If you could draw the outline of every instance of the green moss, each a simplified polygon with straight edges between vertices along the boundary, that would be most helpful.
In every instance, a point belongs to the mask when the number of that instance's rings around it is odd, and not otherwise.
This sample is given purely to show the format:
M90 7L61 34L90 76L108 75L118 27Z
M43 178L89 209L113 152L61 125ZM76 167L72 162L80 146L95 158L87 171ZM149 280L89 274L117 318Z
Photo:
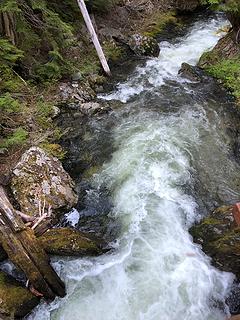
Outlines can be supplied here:
M103 44L103 50L108 60L115 61L119 60L123 55L123 49L119 46L113 41L105 41Z
M62 147L58 144L54 143L44 142L39 145L39 146L48 153L48 154L58 158L58 159L63 160L66 155L66 151L64 151Z
M39 300L38 298L33 296L30 291L23 287L15 280L11 277L1 272L0 275L0 292L1 308L1 312L6 315L10 315L14 317L21 317L25 316L28 312L38 304Z
M208 217L204 219L201 224L208 225L214 225L221 224L221 221L217 219L210 217Z
M209 74L216 78L221 80L226 87L230 90L237 99L240 99L240 57L234 59L222 60L213 65L207 67L206 69Z
M145 31L144 34L148 36L153 37L157 36L159 33L165 29L167 25L172 24L178 24L178 18L177 20L175 11L169 11L165 13L158 12L154 15L152 16L151 20L151 24L144 27Z
M5 112L9 114L19 112L21 110L21 106L18 100L15 99L11 97L10 93L7 93L1 96L0 97L0 112Z
M101 253L100 247L99 247L98 243L79 231L67 228L51 229L42 236L40 238L42 245L46 251L51 254L76 256L89 255L95 255Z
M83 178L88 179L89 179L95 174L99 171L100 167L101 166L96 166L98 165L94 166L93 166L86 170L85 170L83 174Z
M27 140L28 132L24 129L21 127L19 127L11 134L5 138L2 139L2 141L0 141L0 149L7 149L11 147L19 145L23 145L26 141Z

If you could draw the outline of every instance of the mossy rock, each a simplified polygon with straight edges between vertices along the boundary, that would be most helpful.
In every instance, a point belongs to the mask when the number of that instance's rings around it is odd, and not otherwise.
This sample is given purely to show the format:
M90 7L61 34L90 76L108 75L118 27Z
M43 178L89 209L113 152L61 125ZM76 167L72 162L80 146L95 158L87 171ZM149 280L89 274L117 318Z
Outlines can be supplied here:
M198 63L198 66L202 68L207 68L210 66L215 65L221 61L227 59L233 59L239 56L240 54L240 47L237 43L236 45L235 37L233 32L228 32L227 35L220 39L217 44L212 51L206 52L202 55Z
M176 16L176 12L174 11L170 11L166 12L157 12L151 16L151 20L149 22L147 19L147 23L143 26L143 31L144 35L151 37L155 37L158 35L169 26L171 25L171 27L180 25L179 22L178 18Z
M197 225L193 226L190 230L192 236L194 241L202 246L202 250L211 257L214 265L221 270L234 273L240 280L240 229L237 225L234 219L233 214L233 206L225 206L217 209L211 213L208 217L204 219Z
M94 255L98 255L104 252L102 248L102 243L93 238L86 234L74 229L68 228L58 228L54 229L49 229L44 235L39 238L39 241L41 241L42 245L47 253L55 255L78 256Z
M24 287L12 277L0 271L0 319L13 319L22 318L28 314L33 308L37 306L39 302L39 298L33 295L28 289Z
M77 202L78 198L74 190L74 182L68 174L63 168L61 162L56 158L46 153L45 151L38 147L32 147L24 153L20 161L13 170L13 176L11 185L13 193L21 208L22 212L34 216L39 216L39 207L45 212L53 212L53 218L56 214L65 210L70 210Z
M129 47L136 55L141 56L151 56L156 57L159 55L160 51L159 45L157 41L152 37L147 36L139 34L135 34L131 36L127 42L126 42Z

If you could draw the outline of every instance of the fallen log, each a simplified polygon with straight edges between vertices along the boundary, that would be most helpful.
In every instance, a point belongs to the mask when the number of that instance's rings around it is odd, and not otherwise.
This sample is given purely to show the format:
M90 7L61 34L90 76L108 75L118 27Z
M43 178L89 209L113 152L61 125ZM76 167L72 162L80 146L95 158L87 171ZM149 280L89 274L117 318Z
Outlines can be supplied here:
M46 299L54 299L56 295L62 297L65 295L65 288L64 284L50 265L49 257L47 255L36 238L33 231L25 226L23 222L14 209L8 199L2 187L0 185L0 242L4 250L12 262L23 271L30 282Z

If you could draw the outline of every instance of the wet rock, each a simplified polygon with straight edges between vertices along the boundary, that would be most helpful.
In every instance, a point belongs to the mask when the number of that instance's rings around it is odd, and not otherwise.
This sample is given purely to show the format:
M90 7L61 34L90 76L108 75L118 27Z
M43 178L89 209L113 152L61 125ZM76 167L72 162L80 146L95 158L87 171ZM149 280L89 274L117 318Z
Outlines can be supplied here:
M179 74L184 77L188 79L188 80L200 82L203 80L203 71L199 68L195 66L193 66L187 63L183 63L180 70L179 69Z
M130 36L126 36L122 35L118 37L113 37L115 38L113 39L126 48L130 49L131 52L138 56L149 56L158 57L160 50L159 44L155 38L139 34L135 34Z
M219 40L217 44L211 52L207 52L202 55L198 63L198 66L202 68L206 68L207 67L215 64L222 60L227 59L233 59L239 56L240 52L240 48L238 44L236 42L236 37L234 33L235 32L229 32L228 34Z
M232 316L229 320L240 320L240 315L234 315L236 316Z
M239 281L240 277L240 229L235 221L233 214L233 207L231 206L229 207L221 207L212 212L209 217L203 219L201 223L195 226L190 229L190 233L191 233L195 242L201 244L203 251L212 258L212 261L215 266L221 270L234 273Z
M174 7L179 10L182 11L193 11L197 9L201 4L200 0L176 0L174 4Z
M46 252L50 254L57 255L75 256L94 255L98 255L104 252L103 248L102 250L103 244L98 240L94 239L89 235L73 229L67 228L58 228L54 229L49 229L44 235L39 238Z
M83 83L84 82L79 83L78 81L74 81L71 83L62 83L59 87L60 92L59 95L59 99L61 103L80 102L84 102L93 100L96 96L95 92L93 90L87 81Z
M68 174L63 168L61 163L57 158L50 156L40 148L36 147L32 147L24 153L20 161L16 166L13 172L13 176L11 186L13 193L21 208L21 211L29 215L38 216L40 211L46 213L53 213L55 214L63 210L70 210L77 202L77 196L73 189L74 187L74 182Z
M39 302L39 298L33 295L28 289L24 287L12 277L0 271L0 319L9 319L22 318L28 314L33 308L37 306Z
M235 315L240 314L240 285L236 283L234 283L231 289L231 291L229 295L227 296L226 301L225 301L229 308L230 313L233 315Z
M159 55L160 51L160 49L158 43L155 39L151 37L145 36L138 34L134 34L136 35L132 35L127 42L127 43L132 51L137 55L142 56L151 56L156 57Z
M72 81L75 81L76 82L81 80L82 79L82 75L81 72L77 72L73 74L72 77Z

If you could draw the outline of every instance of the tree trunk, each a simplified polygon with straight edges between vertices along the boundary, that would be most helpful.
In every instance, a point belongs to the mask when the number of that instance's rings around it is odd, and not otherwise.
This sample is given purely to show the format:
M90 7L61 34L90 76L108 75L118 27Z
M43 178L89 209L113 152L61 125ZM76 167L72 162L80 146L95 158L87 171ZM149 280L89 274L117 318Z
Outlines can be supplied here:
M13 12L4 12L0 13L0 33L5 36L15 45L17 40L16 31L16 21L15 16Z

